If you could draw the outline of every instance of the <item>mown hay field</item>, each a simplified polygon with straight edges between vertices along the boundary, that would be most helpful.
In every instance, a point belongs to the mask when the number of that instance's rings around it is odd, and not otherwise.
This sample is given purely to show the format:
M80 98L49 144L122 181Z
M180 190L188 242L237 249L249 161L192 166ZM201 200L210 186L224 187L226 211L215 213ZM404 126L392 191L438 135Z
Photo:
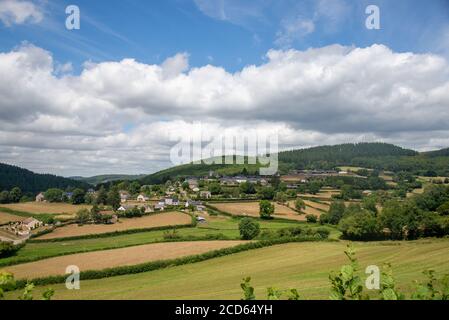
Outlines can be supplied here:
M50 239L81 236L86 235L106 233L119 231L157 227L168 226L185 225L191 223L191 218L189 215L179 212L168 212L166 213L157 214L138 218L128 219L122 218L118 223L109 225L100 224L96 225L86 225L80 226L76 224L71 224L63 227L57 228L52 232L39 237L38 239L46 240Z
M81 272L91 270L100 270L114 267L135 265L147 262L162 260L167 260L192 255L201 254L206 252L230 247L245 243L245 241L194 241L192 242L175 242L150 244L125 248L85 253L56 257L29 263L22 264L5 268L7 272L13 273L17 279L31 279L43 277L61 275L65 274L66 267L72 265L79 267Z
M35 202L29 202L25 203L3 204L0 207L8 208L8 209L17 211L26 212L32 214L58 214L73 215L81 209L89 209L93 206L87 205L75 205L64 203L57 203Z
M260 217L259 209L260 211L259 202L228 202L226 203L211 203L210 205L216 208L221 211L237 216L241 216ZM272 217L292 220L299 221L304 221L305 217L297 212L285 206L273 202L275 209L274 215Z
M243 252L201 262L142 273L81 282L82 290L67 290L64 284L35 288L35 296L50 287L56 291L55 299L222 299L242 299L240 284L244 277L251 276L257 299L266 299L267 287L282 289L296 288L303 299L328 299L330 286L329 281L329 272L339 270L342 265L349 263L344 254L347 242L315 242L311 243L292 243ZM385 263L391 263L398 288L410 294L415 280L425 280L422 271L430 268L436 271L439 277L449 272L449 239L443 240L424 240L409 242L388 242L354 243L360 267L359 275L365 280L364 270L367 266L376 265L382 268ZM16 298L21 292L15 292L8 297Z

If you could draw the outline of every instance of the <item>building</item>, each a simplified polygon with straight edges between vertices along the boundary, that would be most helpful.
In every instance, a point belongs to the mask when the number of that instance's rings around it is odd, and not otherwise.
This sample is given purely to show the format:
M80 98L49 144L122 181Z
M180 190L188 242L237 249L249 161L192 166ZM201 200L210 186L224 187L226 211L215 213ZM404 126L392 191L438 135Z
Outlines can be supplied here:
M174 198L170 197L169 198L165 198L164 200L164 204L168 206L178 206L179 204L179 200L177 198L173 197Z
M119 191L121 202L123 203L129 200L130 196L129 192L122 190L120 191Z
M137 201L142 202L144 202L149 201L149 197L146 196L142 194L141 194L137 197Z
M35 229L41 226L42 224L42 222L34 218L28 218L22 221L22 226L30 231Z
M200 194L200 198L205 199L210 199L212 196L210 191L201 191Z
M35 199L36 202L43 202L45 201L45 197L43 193L42 192L38 194Z

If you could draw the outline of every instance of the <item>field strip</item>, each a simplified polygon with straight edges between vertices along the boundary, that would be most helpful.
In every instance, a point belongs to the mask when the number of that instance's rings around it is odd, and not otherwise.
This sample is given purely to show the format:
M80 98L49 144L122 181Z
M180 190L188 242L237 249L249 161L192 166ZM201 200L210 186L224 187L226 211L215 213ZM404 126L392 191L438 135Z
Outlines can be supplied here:
M10 222L13 222L25 220L26 218L19 216L0 211L0 225L6 224Z
M57 228L52 232L36 238L39 240L49 240L59 238L64 238L98 234L129 230L167 226L185 225L192 222L192 217L184 213L176 212L168 212L166 213L157 214L139 218L127 219L121 219L119 223L108 225L87 225L79 226L75 224L68 225L63 227Z
M34 293L36 297L49 287L55 290L55 299L177 299L181 300L188 299L242 299L242 291L239 285L244 277L251 276L252 280L251 284L255 289L257 299L266 299L267 287L274 287L281 289L296 288L303 299L328 299L330 293L329 272L340 270L341 266L349 263L344 254L347 242L341 242L311 242L282 244L228 255L195 263L181 265L147 272L90 280L81 280L81 290L67 290L64 283L36 287ZM409 292L415 288L414 281L426 279L423 270L434 269L439 277L449 273L449 239L426 240L406 242L377 242L367 243L355 242L356 255L361 269L359 274L365 279L363 272L367 266L376 265L383 269L384 263L391 263L398 290ZM10 299L16 299L22 291L16 291L8 294Z
M13 273L17 279L30 279L51 276L64 275L67 266L71 265L75 265L79 267L81 272L91 270L100 270L114 267L135 265L147 262L173 259L187 256L200 254L216 250L235 246L247 242L243 241L194 241L192 242L175 242L150 244L125 248L77 254L52 258L4 268L9 272Z
M220 211L228 213L237 216L241 216L260 217L259 208L259 202L234 202L220 203L210 203L209 205L214 208L218 209ZM299 214L290 208L286 206L278 204L273 202L275 209L274 215L271 217L278 218L299 221L305 221L305 217Z

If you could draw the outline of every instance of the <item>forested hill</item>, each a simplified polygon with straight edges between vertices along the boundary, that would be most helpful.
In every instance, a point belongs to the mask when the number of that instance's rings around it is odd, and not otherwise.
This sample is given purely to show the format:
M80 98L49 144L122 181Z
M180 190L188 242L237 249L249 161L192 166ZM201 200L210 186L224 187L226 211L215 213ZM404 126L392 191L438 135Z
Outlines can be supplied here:
M78 181L81 181L94 185L102 184L115 181L137 180L146 176L148 175L131 175L115 174L111 174L109 175L101 175L89 177L79 177L77 176L73 177L69 177L70 179Z
M84 182L77 181L70 179L48 174L38 174L28 170L15 166L0 163L0 190L10 190L17 186L25 193L31 193L35 194L42 191L45 191L50 188L58 188L65 189L68 187L81 188L85 189L90 187L90 185Z
M355 144L344 144L332 146L322 146L310 148L283 152L279 153L279 161L284 167L292 169L331 169L337 166L348 165L361 165L364 160L386 158L391 157L396 158L404 156L409 157L417 156L419 153L415 151L399 147L391 144L381 143L359 143Z
M360 143L356 144L344 144L332 146L324 146L281 152L279 154L279 169L281 173L286 173L290 170L297 169L334 169L339 166L353 166L398 172L407 171L418 175L435 176L433 175L449 176L449 149L445 149L426 153L421 153L390 144L382 143ZM258 172L259 165L218 165L210 166L203 164L194 165L188 164L167 169L148 176L140 181L145 184L162 183L167 180L182 176L197 175L205 175L211 170L220 174L234 175L244 172L251 174Z

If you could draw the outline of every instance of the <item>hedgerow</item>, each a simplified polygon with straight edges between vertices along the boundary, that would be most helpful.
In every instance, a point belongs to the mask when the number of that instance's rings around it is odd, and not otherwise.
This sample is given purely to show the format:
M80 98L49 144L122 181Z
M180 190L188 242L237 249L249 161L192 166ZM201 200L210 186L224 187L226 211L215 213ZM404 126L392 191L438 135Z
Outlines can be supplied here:
M202 254L189 256L175 259L167 260L154 261L132 266L123 266L99 270L82 271L80 274L80 279L85 280L90 280L99 279L117 276L147 272L165 268L199 262L211 259L250 250L262 248L292 242L304 242L321 240L314 237L297 237L295 238L286 238L253 242L213 251ZM17 289L24 288L29 281L36 285L46 285L62 283L66 281L66 275L62 275L60 276L53 276L28 280L25 279L17 281Z

